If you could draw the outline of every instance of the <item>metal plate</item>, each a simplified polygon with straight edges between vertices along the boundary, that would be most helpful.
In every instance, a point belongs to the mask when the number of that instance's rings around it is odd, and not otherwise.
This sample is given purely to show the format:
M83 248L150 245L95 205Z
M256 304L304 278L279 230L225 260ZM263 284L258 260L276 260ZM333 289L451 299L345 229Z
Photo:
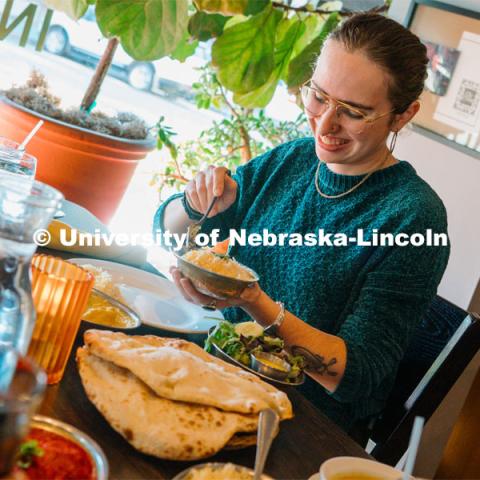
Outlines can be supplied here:
M37 428L60 435L72 441L84 449L89 455L94 465L96 473L96 480L108 480L109 469L106 457L99 445L86 434L74 427L68 424L52 418L40 415L34 415L30 424L30 428Z
M303 372L299 375L296 381L290 382L276 379L263 374L248 367L227 354L222 349L212 342L213 347L215 356L227 362L242 368L253 374L254 374L271 383L274 384L286 386L297 386L302 385L305 381L305 373Z

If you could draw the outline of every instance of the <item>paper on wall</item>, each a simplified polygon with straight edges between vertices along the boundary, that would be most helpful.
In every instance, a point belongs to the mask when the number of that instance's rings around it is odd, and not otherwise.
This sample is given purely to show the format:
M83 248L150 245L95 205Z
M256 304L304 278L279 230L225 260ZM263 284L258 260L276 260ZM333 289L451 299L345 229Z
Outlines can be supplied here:
M457 48L461 53L458 63L446 96L439 99L437 105L434 115L434 119L448 125L466 132L475 133L480 133L480 35L469 32L464 32L461 40Z

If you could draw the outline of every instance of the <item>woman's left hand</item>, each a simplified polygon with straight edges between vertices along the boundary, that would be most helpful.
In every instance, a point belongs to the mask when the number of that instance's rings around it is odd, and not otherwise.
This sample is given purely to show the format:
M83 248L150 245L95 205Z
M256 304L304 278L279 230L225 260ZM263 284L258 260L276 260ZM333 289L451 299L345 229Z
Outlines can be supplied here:
M202 306L213 306L217 309L221 309L234 306L241 307L250 305L254 303L258 300L262 291L257 282L244 289L240 296L241 297L223 300L219 300L201 293L196 289L188 278L184 277L178 268L172 266L169 270L176 285L185 299L190 302Z

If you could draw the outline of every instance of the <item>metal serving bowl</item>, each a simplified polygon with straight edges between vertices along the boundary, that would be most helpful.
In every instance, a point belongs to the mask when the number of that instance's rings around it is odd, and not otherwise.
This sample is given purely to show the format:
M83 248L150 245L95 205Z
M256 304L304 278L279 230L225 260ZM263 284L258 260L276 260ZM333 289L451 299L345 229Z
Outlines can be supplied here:
M40 415L34 415L30 423L30 427L40 429L57 434L75 443L85 450L92 460L95 470L95 480L108 480L109 471L108 464L106 457L99 445L86 434L74 427L68 424L52 418Z
M291 365L287 362L276 356L268 353L262 352L258 352L258 353L250 355L251 361L251 365L252 369L269 377L274 378L280 380L285 380L288 376L291 370ZM267 363L278 366L278 368L275 368L267 364Z
M178 267L183 275L191 281L197 290L206 295L219 299L235 298L239 296L245 288L253 284L259 280L258 274L248 267L240 265L252 275L252 280L242 280L222 275L205 269L185 260L182 256L175 254Z
M286 387L294 387L304 384L306 376L304 372L302 371L299 376L294 379L287 380L286 378L282 379L272 378L271 376L249 367L238 361L234 358L230 356L214 343L212 343L213 351L214 356L254 374L272 384L278 385ZM215 327L212 327L209 331L209 336L214 332Z
M221 463L215 462L217 463L207 463L196 465L185 470L181 472L172 479L175 480L186 480L189 476L194 474L196 471L200 472L201 470L209 468L220 473L223 468L227 465L232 465L235 469L236 472L246 474L253 480L254 476L254 471L249 468L235 464ZM262 473L261 480L273 480L273 478Z

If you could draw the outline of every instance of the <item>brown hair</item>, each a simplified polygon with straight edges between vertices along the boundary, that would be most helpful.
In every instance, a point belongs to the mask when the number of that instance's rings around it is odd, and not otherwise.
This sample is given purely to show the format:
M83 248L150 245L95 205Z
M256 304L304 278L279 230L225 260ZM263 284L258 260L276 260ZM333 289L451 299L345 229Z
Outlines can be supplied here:
M422 44L417 36L397 22L382 15L371 13L360 13L352 16L345 21L335 30L330 34L329 38L343 43L346 49L351 52L361 50L373 61L386 71L392 79L389 86L388 95L396 113L403 113L413 101L418 99L423 90L426 77L426 67L428 62L426 47Z

